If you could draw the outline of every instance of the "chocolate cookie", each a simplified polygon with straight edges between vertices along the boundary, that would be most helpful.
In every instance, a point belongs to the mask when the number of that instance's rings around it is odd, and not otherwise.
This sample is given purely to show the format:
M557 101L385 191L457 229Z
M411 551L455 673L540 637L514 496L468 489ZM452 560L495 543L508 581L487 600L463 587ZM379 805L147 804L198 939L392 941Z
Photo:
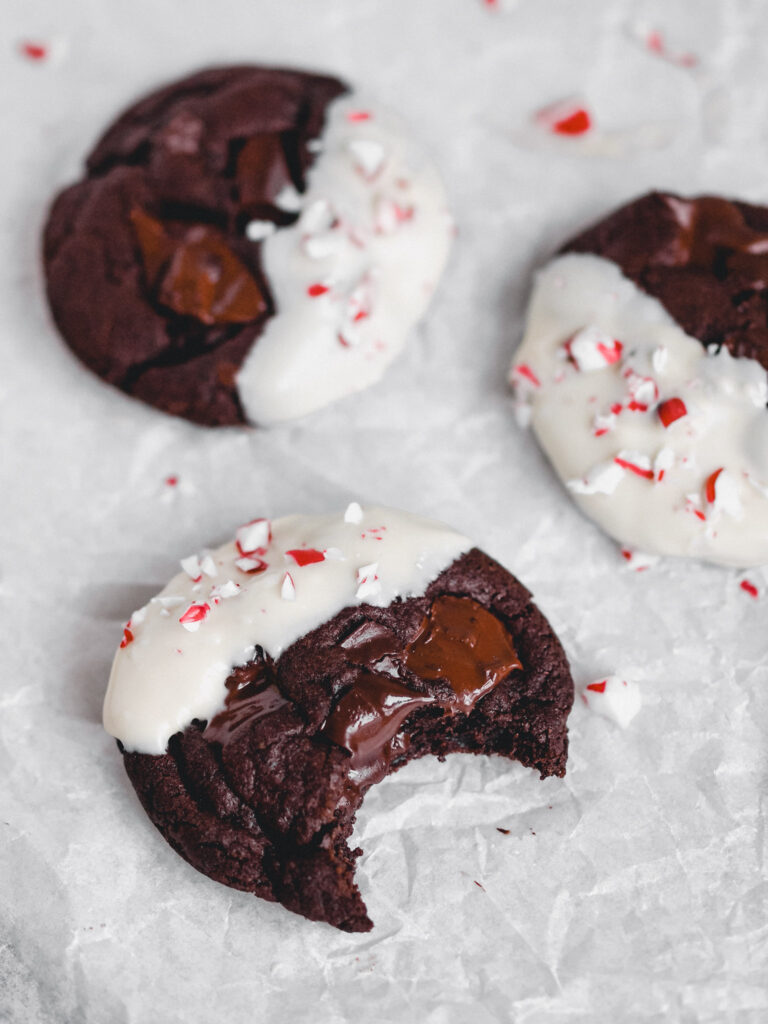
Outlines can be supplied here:
M627 205L573 240L539 272L529 309L525 338L510 371L520 417L530 421L554 467L585 512L623 544L657 554L688 555L742 568L768 561L768 209L712 197L689 199L655 192Z
M55 199L45 231L44 255L49 301L58 327L73 351L102 378L158 408L203 424L270 423L299 416L376 381L399 351L427 304L448 255L451 227L438 175L390 114L366 104L336 78L293 71L245 66L205 70L153 93L126 111L100 140L87 160L87 176Z
M105 727L120 740L126 768L145 809L170 844L195 867L214 879L350 932L373 927L353 877L358 850L347 845L366 789L417 756L461 752L498 754L539 770L541 776L564 775L567 751L566 720L573 701L573 685L562 646L524 588L511 574L448 527L392 510L352 504L344 516L292 517L275 521L257 520L239 529L234 543L183 561L184 571L128 623L115 661L105 704Z

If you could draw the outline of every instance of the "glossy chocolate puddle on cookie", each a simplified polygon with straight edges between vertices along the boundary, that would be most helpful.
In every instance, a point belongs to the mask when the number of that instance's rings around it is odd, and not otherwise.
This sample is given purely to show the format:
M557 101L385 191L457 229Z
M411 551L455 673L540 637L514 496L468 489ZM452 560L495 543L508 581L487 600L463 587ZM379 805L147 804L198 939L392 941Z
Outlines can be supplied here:
M374 784L386 775L395 760L407 750L408 736L400 731L413 710L430 705L450 714L468 714L479 701L514 670L523 668L507 630L494 615L470 598L445 595L434 600L414 639L404 649L392 631L374 622L366 622L352 631L340 644L352 662L360 666L359 675L328 716L319 734L350 752L350 779L358 786ZM252 722L291 703L277 689L272 668L264 661L234 670L227 682L228 693L224 710L215 716L205 730L205 738L223 745L236 740ZM446 681L445 691L434 694L418 692L399 677L401 665L405 671L430 682Z

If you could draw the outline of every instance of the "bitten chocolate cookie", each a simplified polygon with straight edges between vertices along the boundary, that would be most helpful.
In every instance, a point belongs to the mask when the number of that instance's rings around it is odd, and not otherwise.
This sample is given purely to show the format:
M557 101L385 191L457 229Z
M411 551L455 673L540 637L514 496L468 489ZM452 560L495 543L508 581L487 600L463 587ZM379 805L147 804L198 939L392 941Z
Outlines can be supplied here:
M355 861L362 851L347 844L366 789L417 756L461 752L498 754L539 770L541 777L565 774L568 717L574 688L563 648L526 590L511 574L447 526L392 510L351 504L345 514L254 521L238 529L234 542L182 561L184 571L128 622L114 663L104 707L104 726L119 740L128 773L149 816L169 842L190 864L214 879L350 932L373 927L354 880Z
M741 568L768 563L768 209L714 197L690 199L654 192L623 207L571 242L537 274L524 339L510 371L520 419L531 424L554 467L584 511L623 544L656 554L687 555Z
M249 66L205 70L155 92L126 111L104 135L87 160L87 176L55 199L45 231L44 254L49 302L60 331L74 352L103 379L164 411L204 424L272 423L300 416L377 381L404 345L409 332L426 307L446 261L452 229L442 185L433 167L391 114L369 104L333 77Z

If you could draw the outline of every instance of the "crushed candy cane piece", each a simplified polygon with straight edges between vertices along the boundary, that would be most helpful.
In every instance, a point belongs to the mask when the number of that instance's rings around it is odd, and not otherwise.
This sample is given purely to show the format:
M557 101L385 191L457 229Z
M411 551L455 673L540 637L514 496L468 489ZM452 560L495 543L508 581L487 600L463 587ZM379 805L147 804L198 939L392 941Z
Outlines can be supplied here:
M577 332L566 342L564 347L568 356L579 371L586 372L603 369L620 361L623 353L623 344L618 340L611 337L592 325Z
M622 450L614 459L616 465L627 471L645 479L654 480L654 474L651 464L651 460L647 455L634 451L626 451Z
M330 287L321 283L315 283L307 287L307 294L311 297L318 297L330 292Z
M187 574L193 582L199 582L202 577L202 571L199 560L197 555L192 555L180 560L181 567Z
M219 599L229 599L236 596L241 593L241 586L231 579L222 584L213 586L210 593L210 598L216 601Z
M207 602L199 604L191 604L179 619L184 628L191 632L197 631L202 623L210 613L211 609Z
M645 571L657 565L660 559L658 555L640 551L635 549L625 547L621 549L621 555L627 563L627 569L638 572Z
M242 572L248 574L254 574L264 572L268 567L268 563L262 559L254 555L241 557L236 559L234 564Z
M277 208L290 213L298 213L302 205L302 197L293 184L287 182L282 188L274 200L274 204Z
M367 121L372 119L372 114L366 110L353 110L346 113L347 120L353 123L357 123Z
M535 388L540 388L541 384L540 380L531 368L526 364L519 364L514 367L513 372L515 383L519 381L523 381Z
M302 247L304 252L307 257L313 260L318 260L325 259L336 254L339 250L342 244L342 240L336 231L329 230L324 232L306 236L302 241Z
M642 701L639 687L634 682L615 675L611 675L588 685L582 693L582 698L589 708L604 717L614 722L622 728L626 728L641 709Z
M250 241L255 242L262 241L276 232L276 226L273 222L264 220L252 220L246 224L245 231L246 238Z
M625 475L623 468L615 461L597 464L581 479L573 479L566 481L566 485L573 493L583 495L612 494Z
M667 428L673 423L687 415L687 409L683 400L678 397L673 397L660 403L657 410L661 421L664 427Z
M385 150L382 144L375 140L356 139L348 142L348 148L356 168L368 181L376 177L382 168L385 160Z
M312 564L321 562L325 560L325 554L320 550L308 548L292 549L285 552L286 556L291 558L297 566L301 567Z
M291 601L296 599L296 589L294 581L290 573L286 572L283 578L281 586L281 596L283 600Z
M595 414L593 421L593 433L595 437L603 436L611 431L615 428L618 418L617 413L612 410L604 414Z
M235 542L239 554L244 557L255 554L264 554L272 538L270 519L262 518L257 518L237 528Z
M657 346L653 351L651 359L652 366L655 372L662 373L668 364L669 358L669 352L667 346Z
M119 646L122 649L126 647L136 639L132 630L132 619L129 619L123 630L123 636Z
M759 588L754 583L747 579L742 579L739 584L741 589L753 598L757 599L760 594Z
M630 398L626 408L632 411L647 412L658 400L659 394L657 385L653 378L641 376L629 367L623 375L627 381L629 390Z
M381 585L377 572L379 564L374 562L358 568L357 573L357 581L358 585L355 596L359 600L364 600L368 598L378 596L381 591Z
M350 502L344 514L344 522L346 523L359 524L363 518L363 511L361 505L356 502Z
M41 42L25 41L19 45L20 52L28 59L34 61L43 61L49 54L49 48Z
M723 512L737 519L742 517L743 511L737 481L728 471L721 467L712 473L705 482L704 492L707 503L713 506L713 510L717 512Z
M535 116L536 122L554 134L566 136L578 136L587 133L593 126L593 121L588 109L573 98L561 100L538 111Z
M374 226L376 231L383 234L391 234L402 224L412 219L414 215L414 206L402 206L392 200L381 197L376 202L374 213Z
M675 453L673 449L665 446L661 448L654 459L653 468L654 474L657 482L662 482L667 472L672 468L675 463Z

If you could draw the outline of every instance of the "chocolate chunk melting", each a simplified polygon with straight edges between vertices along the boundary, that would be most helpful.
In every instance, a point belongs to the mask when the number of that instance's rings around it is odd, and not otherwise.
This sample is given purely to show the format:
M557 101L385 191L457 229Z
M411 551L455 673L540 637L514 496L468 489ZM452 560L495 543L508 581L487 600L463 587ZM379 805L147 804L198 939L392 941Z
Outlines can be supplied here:
M206 324L246 323L257 319L267 311L267 304L257 283L246 267L228 246L223 234L213 227L197 224L182 228L180 237L174 237L159 220L138 208L130 212L142 256L147 285L156 302L180 314L194 317Z

